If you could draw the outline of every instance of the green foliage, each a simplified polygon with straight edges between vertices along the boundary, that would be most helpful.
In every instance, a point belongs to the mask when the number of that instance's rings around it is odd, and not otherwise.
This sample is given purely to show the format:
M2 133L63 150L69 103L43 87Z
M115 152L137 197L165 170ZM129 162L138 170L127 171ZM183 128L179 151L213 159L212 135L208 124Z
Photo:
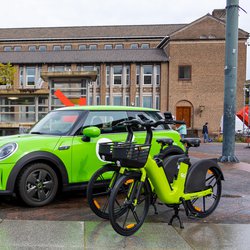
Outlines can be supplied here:
M8 85L6 84L12 85L13 83L15 71L15 69L10 63L4 64L0 63L0 85Z

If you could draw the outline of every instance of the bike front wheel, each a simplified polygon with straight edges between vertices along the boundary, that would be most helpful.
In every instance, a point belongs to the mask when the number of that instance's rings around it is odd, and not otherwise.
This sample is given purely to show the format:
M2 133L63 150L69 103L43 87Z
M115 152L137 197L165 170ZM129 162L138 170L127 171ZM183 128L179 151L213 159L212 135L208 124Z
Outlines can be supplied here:
M94 173L94 174L91 178L88 184L87 191L87 197L88 203L91 209L95 214L101 218L105 219L109 219L108 207L110 194L113 187L115 183L119 173L119 168L116 166L105 165Z
M190 212L195 216L199 218L203 218L209 216L216 208L220 200L221 196L222 185L221 182L221 175L215 169L211 168L207 170L206 179L206 186L212 188L213 192L211 195L202 197L187 201L187 206Z
M109 218L112 226L115 231L121 235L128 236L134 234L142 225L147 215L149 208L151 200L151 191L150 186L148 181L143 182L142 183L140 179L141 175L137 173L130 172L123 176L118 180L111 193L109 207ZM117 211L123 211L123 213L117 213Z

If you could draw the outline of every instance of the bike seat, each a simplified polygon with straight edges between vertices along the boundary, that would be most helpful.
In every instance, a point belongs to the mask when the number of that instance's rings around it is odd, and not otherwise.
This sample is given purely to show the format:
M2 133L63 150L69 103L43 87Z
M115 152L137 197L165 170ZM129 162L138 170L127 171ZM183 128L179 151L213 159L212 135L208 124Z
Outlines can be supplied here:
M157 143L161 143L163 146L168 145L170 146L173 145L173 139L169 138L161 138L156 140Z
M201 140L198 138L185 138L180 140L182 141L181 142L188 145L186 146L188 147L199 147L200 145Z

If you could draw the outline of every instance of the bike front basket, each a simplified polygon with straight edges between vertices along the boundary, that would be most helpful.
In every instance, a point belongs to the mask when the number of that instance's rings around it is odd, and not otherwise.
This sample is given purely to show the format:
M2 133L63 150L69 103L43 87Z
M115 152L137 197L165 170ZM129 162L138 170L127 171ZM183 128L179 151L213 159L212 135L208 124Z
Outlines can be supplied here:
M99 154L102 160L107 161L115 161L112 156L113 147L116 146L120 146L121 148L124 144L125 145L129 143L121 142L107 142L103 143L100 143L99 146Z
M113 148L112 157L115 161L116 159L117 164L123 167L132 168L142 168L146 164L151 145L145 144L128 144L126 145L115 145Z

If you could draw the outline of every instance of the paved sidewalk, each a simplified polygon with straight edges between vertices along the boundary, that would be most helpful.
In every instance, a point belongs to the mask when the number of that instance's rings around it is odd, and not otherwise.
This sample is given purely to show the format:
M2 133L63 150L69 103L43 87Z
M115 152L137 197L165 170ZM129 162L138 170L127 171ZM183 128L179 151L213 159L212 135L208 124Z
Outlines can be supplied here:
M250 225L229 224L185 223L185 229L170 226L166 223L144 223L140 231L129 237L124 237L115 233L111 227L108 221L95 222L49 221L33 221L5 220L0 225L0 249L19 249L23 250L30 249L52 249L98 249L103 250L107 249L111 250L122 249L136 250L153 249L174 249L178 250L191 249L212 249L216 250L223 249L230 249L238 250L249 249L250 241Z

